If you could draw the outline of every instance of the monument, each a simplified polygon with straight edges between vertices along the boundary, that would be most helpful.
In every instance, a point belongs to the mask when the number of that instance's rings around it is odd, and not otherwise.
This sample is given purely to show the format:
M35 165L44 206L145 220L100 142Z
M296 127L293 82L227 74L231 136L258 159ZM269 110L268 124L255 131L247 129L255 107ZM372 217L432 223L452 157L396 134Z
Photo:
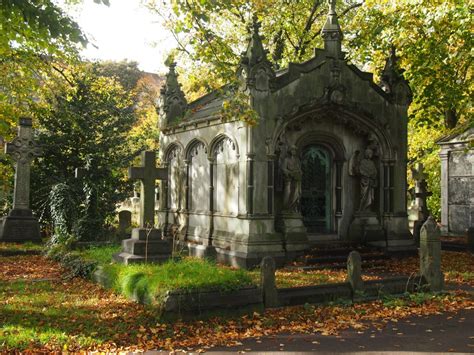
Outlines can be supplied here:
M13 207L8 216L4 217L0 220L0 241L5 242L24 242L28 241L37 242L41 241L38 219L34 217L29 207L30 197L30 166L33 159L41 155L41 149L32 137L32 122L31 118L20 118L17 137L11 142L6 144L5 149L5 153L11 156L15 162L15 175L14 188Z
M311 243L366 242L378 247L399 250L415 250L413 238L408 228L406 195L407 127L411 91L403 76L394 49L389 54L379 83L374 83L372 74L361 70L348 61L342 49L343 33L338 21L335 1L331 0L326 21L321 32L325 48L317 48L309 60L276 70L263 45L258 20L252 22L248 42L236 72L237 84L224 86L189 103L179 85L175 64L171 65L160 97L160 161L169 168L169 180L162 186L158 217L161 225L177 227L179 239L194 256L205 248L207 255L216 255L217 260L239 267L252 267L260 264L263 257L272 256L277 264L289 260L310 247ZM230 117L227 108L237 97L242 97L258 119L253 126L237 115Z
M172 251L172 243L168 240L162 239L162 230L155 228L154 214L155 202L155 180L167 180L168 173L166 168L156 168L156 153L152 151L143 151L141 157L141 167L129 167L129 179L138 179L141 183L139 223L139 227L132 229L132 234L130 239L126 239L122 241L123 252L114 255L114 260L127 264L141 262L163 262L170 258Z
M433 194L428 190L426 179L427 176L424 171L424 167L422 163L418 163L416 167L411 168L413 178L415 181L415 199L410 209L410 217L414 220L413 227L413 236L415 241L417 245L419 245L420 239L420 231L422 226L426 221L430 213L428 209L427 202L427 198Z
M429 216L421 228L420 235L420 247L419 251L420 255L420 272L427 282L431 291L442 291L444 284L444 275L441 269L441 243L440 236L441 232L432 216Z

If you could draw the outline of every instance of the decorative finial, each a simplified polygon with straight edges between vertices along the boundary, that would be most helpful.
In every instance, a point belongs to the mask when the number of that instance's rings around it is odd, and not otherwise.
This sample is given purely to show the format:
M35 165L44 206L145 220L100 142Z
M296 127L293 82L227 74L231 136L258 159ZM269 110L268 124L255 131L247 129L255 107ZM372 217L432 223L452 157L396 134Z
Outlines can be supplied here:
M322 30L322 36L324 40L325 46L325 50L332 56L337 58L341 57L341 50L342 32L339 25L336 9L336 0L328 0L329 10L328 16L325 24Z

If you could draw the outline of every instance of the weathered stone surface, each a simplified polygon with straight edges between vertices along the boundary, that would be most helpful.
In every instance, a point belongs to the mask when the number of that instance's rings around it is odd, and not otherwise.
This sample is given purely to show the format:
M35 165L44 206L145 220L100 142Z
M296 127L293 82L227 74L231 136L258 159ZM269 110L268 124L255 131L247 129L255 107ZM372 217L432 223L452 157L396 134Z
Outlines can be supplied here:
M132 214L129 210L123 210L118 213L119 225L119 232L124 235L131 226Z
M474 149L472 143L474 139L474 127L469 127L462 132L442 138L437 142L441 147L440 155L441 161L441 221L444 234L459 236L464 234L465 230L474 224Z
M441 291L444 286L444 275L441 270L441 249L440 230L437 225L436 222L432 216L430 216L422 227L420 234L420 247L419 251L420 255L420 274L425 278L429 285L430 291Z
M364 283L362 279L362 263L360 254L356 251L352 251L349 255L347 261L347 277L346 281L350 283L354 293L359 293L364 291Z
M15 242L32 241L37 242L41 241L38 220L33 216L29 207L30 191L30 165L33 159L41 154L41 150L33 138L32 127L32 120L29 118L21 118L19 124L18 131L18 135L12 142L5 145L5 153L12 156L15 163L15 177L14 190L13 207L8 216L4 217L0 220L0 241L11 242Z
M266 308L274 307L278 306L278 295L276 286L275 275L276 268L275 261L272 257L267 256L263 258L261 263L260 270L261 273L260 280L263 296L264 303Z

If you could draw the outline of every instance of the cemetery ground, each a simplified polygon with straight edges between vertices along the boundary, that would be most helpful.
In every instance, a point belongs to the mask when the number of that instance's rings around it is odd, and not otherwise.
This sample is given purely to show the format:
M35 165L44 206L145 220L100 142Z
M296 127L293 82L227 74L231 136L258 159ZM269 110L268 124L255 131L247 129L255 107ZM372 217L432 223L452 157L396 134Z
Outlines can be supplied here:
M0 287L2 295L0 310L0 346L3 351L65 351L102 350L106 351L129 350L157 350L209 351L214 348L244 351L251 349L284 350L293 343L296 350L317 350L319 344L339 343L357 334L360 343L364 336L371 339L388 327L392 333L404 324L422 324L430 316L456 320L461 328L466 317L472 317L474 278L474 255L465 253L443 251L443 267L445 272L448 292L441 294L417 293L398 298L388 296L365 303L335 302L323 305L307 305L270 309L245 315L215 316L201 320L181 320L167 321L159 317L156 307L139 304L126 297L134 274L160 267L166 277L149 279L148 286L157 290L162 289L202 287L213 283L229 288L251 283L258 283L258 272L238 270L214 265L201 260L188 259L162 266L117 266L116 275L122 281L122 289L108 290L83 277L70 277L72 270L39 254L31 254L39 251L40 247L33 245L0 244ZM276 272L277 287L290 287L344 281L345 273L339 269L307 270L291 265ZM364 279L372 279L386 275L410 274L417 270L419 261L417 255L402 259L391 259L363 266ZM81 251L82 259L106 265L117 247L102 247ZM461 348L470 350L474 343L471 334ZM354 350L363 350L365 345L359 343ZM419 331L425 333L431 330L427 327ZM401 338L404 333L400 330L396 334Z

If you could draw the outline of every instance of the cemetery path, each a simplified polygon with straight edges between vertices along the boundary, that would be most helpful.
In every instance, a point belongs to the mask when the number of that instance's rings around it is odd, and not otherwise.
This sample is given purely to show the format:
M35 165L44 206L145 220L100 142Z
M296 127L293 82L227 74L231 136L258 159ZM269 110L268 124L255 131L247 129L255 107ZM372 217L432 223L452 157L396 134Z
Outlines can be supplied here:
M320 333L310 334L292 334L284 333L272 336L242 340L242 345L231 347L220 347L212 349L211 354L226 351L240 352L269 351L315 352L378 352L382 351L399 352L451 352L474 353L474 309L465 309L458 312L427 316L411 317L396 322L391 321L383 328L370 327L366 330L360 331L352 329L341 331L339 335L324 336Z

